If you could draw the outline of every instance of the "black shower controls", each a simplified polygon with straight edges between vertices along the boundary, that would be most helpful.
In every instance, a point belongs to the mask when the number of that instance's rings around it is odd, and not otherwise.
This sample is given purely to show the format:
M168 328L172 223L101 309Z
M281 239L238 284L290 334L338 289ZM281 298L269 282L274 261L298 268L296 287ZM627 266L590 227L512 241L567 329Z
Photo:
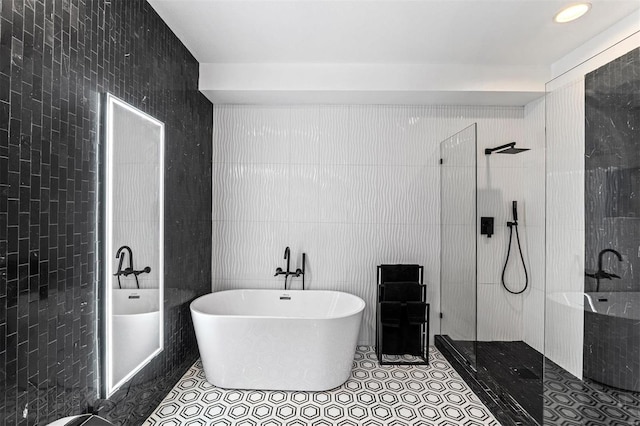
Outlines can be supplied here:
M494 217L481 217L481 222L480 226L481 230L481 235L487 235L488 239L489 238L494 234Z

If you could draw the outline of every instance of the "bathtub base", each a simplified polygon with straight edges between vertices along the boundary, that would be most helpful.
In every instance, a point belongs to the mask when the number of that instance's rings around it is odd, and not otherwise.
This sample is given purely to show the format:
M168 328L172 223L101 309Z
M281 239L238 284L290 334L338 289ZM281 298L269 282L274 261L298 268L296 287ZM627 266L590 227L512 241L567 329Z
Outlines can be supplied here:
M240 323L223 321L208 332L209 340L205 343L199 343L201 353L205 351L208 355L202 357L203 367L207 381L216 386L228 389L280 390L285 391L322 391L335 388L343 384L350 376L355 351L360 318L353 318L348 325L343 321L325 320L321 321L307 320L299 320L294 323L289 320L269 319ZM225 330L220 333L215 329L219 326ZM351 328L351 333L345 333L345 329Z
M640 357L638 353L640 346L640 321L636 320L611 316L585 311L584 355L583 356L584 376L600 383L620 389L636 392L640 392Z

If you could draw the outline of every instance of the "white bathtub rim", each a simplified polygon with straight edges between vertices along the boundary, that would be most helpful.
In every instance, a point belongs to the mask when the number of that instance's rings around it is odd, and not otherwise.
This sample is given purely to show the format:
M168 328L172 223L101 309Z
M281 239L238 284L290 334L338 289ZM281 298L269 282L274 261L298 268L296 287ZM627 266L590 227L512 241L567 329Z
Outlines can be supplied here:
M330 320L346 318L360 313L366 308L366 304L362 298L353 294L341 291L333 290L290 290L266 289L228 289L205 294L193 300L190 304L190 309L193 314L203 315L213 317L241 319L285 319L308 320ZM355 309L343 314L332 316L295 316L295 317L283 315L255 315L233 314L212 314L201 310L193 306L200 300L217 294L231 292L246 292L270 292L274 293L279 292L283 296L289 296L298 293L310 293L315 292L343 294L354 298L357 305Z
M638 306L630 307L629 312L625 309L622 313L617 311L621 308L611 309L611 303L616 303L627 302L617 298L633 295L636 297L636 303L638 303L637 296L640 292L635 292L626 291L622 292L561 292L551 293L547 295L547 300L556 304L583 312L629 320L637 322L640 318L640 314L637 310ZM605 297L613 300L605 302L599 302L598 297Z

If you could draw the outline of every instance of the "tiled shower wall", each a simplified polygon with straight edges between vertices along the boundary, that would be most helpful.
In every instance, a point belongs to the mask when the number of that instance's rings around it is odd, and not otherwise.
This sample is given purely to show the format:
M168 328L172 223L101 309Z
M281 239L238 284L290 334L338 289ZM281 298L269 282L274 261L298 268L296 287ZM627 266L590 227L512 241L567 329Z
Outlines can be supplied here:
M100 413L121 423L137 424L166 393L197 354L188 308L188 300L209 290L211 226L210 215L211 105L197 90L198 64L147 3L141 0L83 1L8 1L0 3L0 424L44 424L56 418L86 411L92 406L102 408ZM109 401L96 401L99 383L98 296L101 255L96 250L100 233L96 218L99 160L99 94L108 91L166 123L165 286L165 351Z
M359 340L370 345L374 342L376 266L383 263L418 263L425 266L425 282L429 285L428 298L432 306L431 333L438 333L440 246L439 143L474 122L478 122L478 150L516 140L523 141L524 109L516 107L347 106L214 106L213 198L213 290L237 288L283 288L284 278L273 277L276 267L284 267L283 253L286 246L292 249L292 269L301 266L301 253L307 252L307 286L311 289L336 289L358 294L367 304ZM491 168L502 170L501 177L514 186L513 170L534 168L530 156L509 156L512 160L494 159ZM494 251L492 264L497 268L506 253L503 234L484 249ZM509 335L523 336L522 322L510 321L508 312L498 320L519 328ZM506 216L508 207L501 202L495 204L496 215ZM495 188L506 183L496 178L491 185ZM300 288L300 279L294 279L291 288ZM492 283L500 279L491 275Z
M584 243L585 239L584 220L584 78L580 78L549 91L546 96L546 129L547 133L546 182L547 201L546 208L546 284L545 323L545 356L578 378L582 377L584 316L582 294L584 290Z
M519 176L522 183L522 201L519 205L519 209L524 225L523 247L525 253L529 275L529 289L524 296L522 302L522 318L523 340L540 353L544 353L545 250L545 106L544 97L525 105L524 146L531 148L531 160L530 167L523 170L523 174Z
M532 102L524 108L522 127L511 134L512 138L507 141L490 140L487 144L478 138L478 216L494 217L495 234L490 238L478 236L478 271L477 336L480 341L523 341L539 351L543 349L544 257L544 103L541 99ZM509 246L509 229L505 224L512 219L512 201L517 201L518 215L518 232L528 277L528 287L522 294L514 295L504 290L501 278ZM514 231L505 276L505 284L512 291L522 291L526 282L523 265L518 248L516 235ZM484 148L495 147L511 141L516 142L516 147L530 149L518 154L497 154L485 155Z

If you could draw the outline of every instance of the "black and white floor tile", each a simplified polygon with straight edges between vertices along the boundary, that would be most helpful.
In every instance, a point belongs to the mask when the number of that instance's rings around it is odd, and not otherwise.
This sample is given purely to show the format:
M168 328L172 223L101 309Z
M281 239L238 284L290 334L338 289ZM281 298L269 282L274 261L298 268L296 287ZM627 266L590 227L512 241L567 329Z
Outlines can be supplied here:
M360 346L356 353L351 378L338 388L323 392L303 392L236 390L228 390L215 387L206 381L200 360L194 364L145 422L144 426L210 425L317 426L330 425L351 426L403 425L420 426L500 426L496 420L434 346L430 348L430 365L394 366L379 366L373 347Z
M601 384L589 379L579 380L553 362L547 360L545 364L544 397L544 424L562 426L640 426L640 392L632 392L614 388Z

